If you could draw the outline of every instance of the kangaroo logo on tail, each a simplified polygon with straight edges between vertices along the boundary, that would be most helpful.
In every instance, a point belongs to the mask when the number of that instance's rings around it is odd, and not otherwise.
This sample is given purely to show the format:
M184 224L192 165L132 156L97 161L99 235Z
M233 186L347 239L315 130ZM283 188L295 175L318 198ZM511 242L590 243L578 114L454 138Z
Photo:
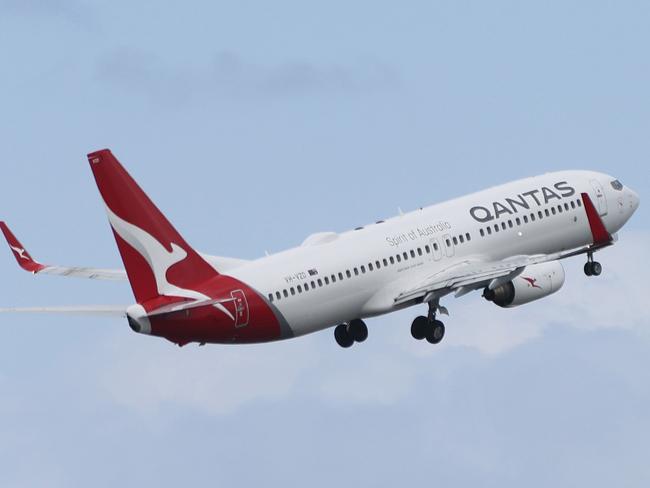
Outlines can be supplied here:
M17 247L11 246L10 244L10 248L17 254L19 258L30 261L29 260L31 259L27 256L26 257L26 253L25 249Z
M186 251L178 245L171 243L171 253L157 240L153 236L136 226L120 218L106 205L108 216L112 227L118 235L139 253L147 262L153 273L159 295L178 297L200 300L210 300L211 297L197 291L178 287L167 280L167 272L172 266L184 260L188 255ZM226 314L233 322L237 321L234 315L218 302L214 307Z

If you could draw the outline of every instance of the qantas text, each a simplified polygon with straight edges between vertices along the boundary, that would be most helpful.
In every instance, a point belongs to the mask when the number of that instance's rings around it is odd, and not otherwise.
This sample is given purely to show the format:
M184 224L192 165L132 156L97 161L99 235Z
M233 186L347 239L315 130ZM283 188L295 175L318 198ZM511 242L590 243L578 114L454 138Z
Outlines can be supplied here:
M513 198L507 198L503 201L498 201L492 202L489 207L483 206L475 206L470 209L470 215L477 221L483 223L489 222L499 218L502 214L516 214L521 210L530 210L532 204L539 207L547 204L554 199L560 200L575 195L576 191L564 180L553 185L554 190L548 187L543 187L522 193Z

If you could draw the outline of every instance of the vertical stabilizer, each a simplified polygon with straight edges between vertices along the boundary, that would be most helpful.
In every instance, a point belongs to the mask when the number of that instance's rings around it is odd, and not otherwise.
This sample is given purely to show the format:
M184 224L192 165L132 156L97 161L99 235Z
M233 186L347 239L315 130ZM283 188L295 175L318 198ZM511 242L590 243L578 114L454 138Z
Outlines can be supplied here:
M193 299L205 299L205 295L195 290L198 285L218 275L215 269L202 258L183 238L148 197L109 150L105 149L88 154L88 159L101 195L105 204L109 220L137 302L141 303L163 296Z

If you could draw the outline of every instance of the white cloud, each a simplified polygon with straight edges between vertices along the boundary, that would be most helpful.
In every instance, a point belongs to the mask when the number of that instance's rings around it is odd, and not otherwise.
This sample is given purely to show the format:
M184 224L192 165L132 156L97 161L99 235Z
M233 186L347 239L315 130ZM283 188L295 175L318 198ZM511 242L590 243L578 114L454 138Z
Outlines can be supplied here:
M321 397L334 404L359 405L391 405L397 403L410 393L415 383L416 373L412 365L404 362L394 355L392 357L384 354L373 354L369 357L361 360L355 365L348 364L333 370L323 371L316 375L319 384L318 393Z
M164 60L150 52L132 48L121 48L106 53L97 61L95 73L98 80L124 90L137 92L156 97L157 101L176 102L201 94L201 100L205 102L205 97L224 99L270 99L318 94L339 94L362 95L369 92L391 89L400 83L397 76L391 69L376 63L361 61L353 66L315 64L307 61L296 61L273 64L253 63L232 52L219 52L206 65L177 67L166 64Z
M289 343L279 343L263 345L231 347L198 347L193 344L180 349L159 339L150 339L157 342L150 347L139 348L131 336L113 347L111 353L115 353L114 366L105 375L105 385L116 402L145 414L153 414L161 408L178 406L191 408L209 414L227 414L250 402L262 400L271 401L285 396L290 392L299 376L312 363L311 347L307 340L298 347Z

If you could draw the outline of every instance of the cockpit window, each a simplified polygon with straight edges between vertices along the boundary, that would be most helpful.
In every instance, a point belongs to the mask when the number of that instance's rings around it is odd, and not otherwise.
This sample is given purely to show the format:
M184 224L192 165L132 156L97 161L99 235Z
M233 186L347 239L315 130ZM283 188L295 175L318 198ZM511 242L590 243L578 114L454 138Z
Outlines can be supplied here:
M621 182L619 180L615 180L611 182L611 186L616 190L619 191L623 190L623 186Z

